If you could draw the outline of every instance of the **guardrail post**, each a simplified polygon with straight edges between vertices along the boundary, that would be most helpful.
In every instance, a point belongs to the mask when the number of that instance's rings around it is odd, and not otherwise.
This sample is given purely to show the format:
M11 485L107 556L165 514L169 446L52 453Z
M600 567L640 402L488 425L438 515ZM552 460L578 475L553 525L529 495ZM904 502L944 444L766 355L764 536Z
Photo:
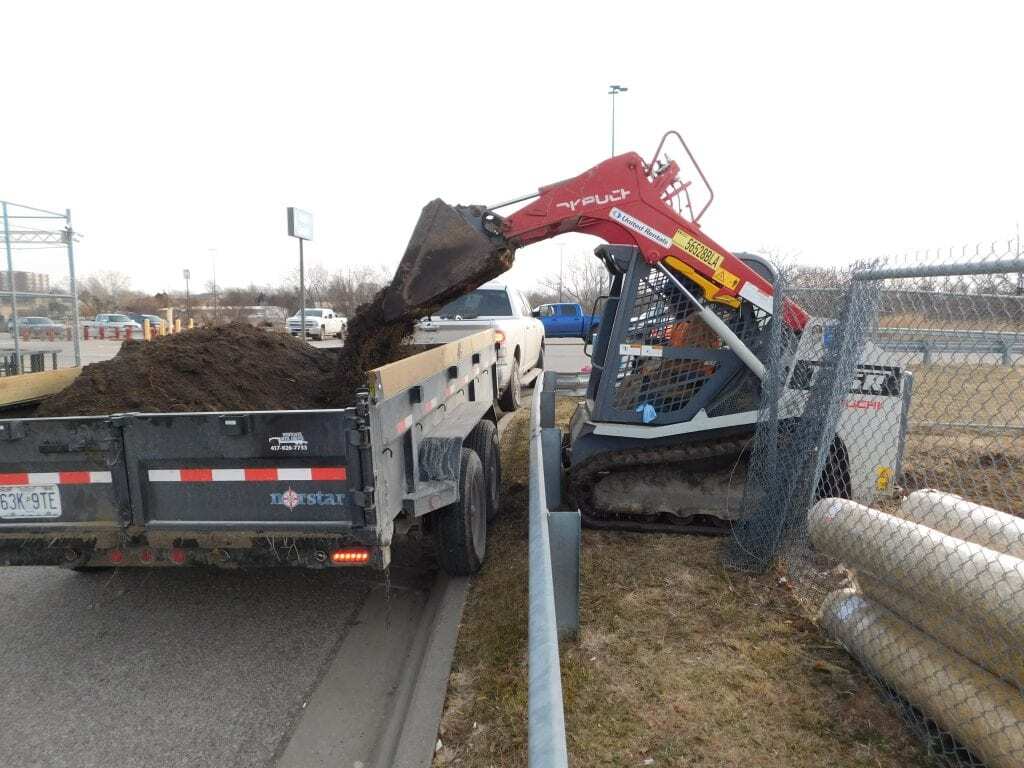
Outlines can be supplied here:
M549 528L556 617L559 638L575 637L580 627L580 573L581 551L581 516L578 510L549 511Z
M1011 350L1011 346L1009 342L1003 339L1000 343L1002 356L1001 361L1002 366L1008 367L1012 367Z
M930 344L927 342L922 342L923 357L923 361L922 361L924 365L930 365L932 361L932 352Z
M545 371L542 375L544 379L543 383L543 387L540 394L540 426L543 428L549 428L554 427L555 421L555 411L557 380L557 373L553 371Z
M541 427L541 445L547 505L548 509L558 509L561 505L561 443L562 439L561 430L555 427Z

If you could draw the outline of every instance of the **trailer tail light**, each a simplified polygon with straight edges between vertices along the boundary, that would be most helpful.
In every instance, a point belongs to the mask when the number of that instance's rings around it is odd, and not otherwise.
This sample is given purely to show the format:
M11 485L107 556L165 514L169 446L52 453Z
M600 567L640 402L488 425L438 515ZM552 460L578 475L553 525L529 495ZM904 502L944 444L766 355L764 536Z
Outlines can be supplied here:
M506 335L503 331L497 330L494 333L495 342L500 345L506 341Z
M185 563L187 559L187 554L184 549L176 548L172 548L169 554L169 558L174 564L181 565Z
M368 549L364 548L335 549L331 554L331 562L335 565L360 565L368 563L370 554Z
M119 565L124 563L125 559L125 554L121 549L115 549L110 551L109 556L109 561L115 565Z

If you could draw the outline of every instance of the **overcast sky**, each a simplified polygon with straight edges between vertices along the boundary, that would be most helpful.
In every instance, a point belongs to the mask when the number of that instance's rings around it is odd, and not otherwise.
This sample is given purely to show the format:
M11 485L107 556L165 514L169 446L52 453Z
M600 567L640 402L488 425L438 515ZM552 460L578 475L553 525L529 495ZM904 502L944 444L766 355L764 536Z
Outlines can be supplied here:
M771 249L815 262L845 262L858 257L1013 237L1024 210L1024 137L1022 133L1021 9L1018 3L556 3L422 3L96 2L4 2L0 43L0 198L48 208L71 208L80 233L79 272L120 269L142 290L181 289L184 266L200 284L210 278L213 248L220 285L274 282L297 265L297 245L285 234L285 206L296 205L314 211L316 235L307 259L333 270L350 264L397 264L422 205L436 196L453 203L496 203L583 171L610 155L609 82L629 86L618 102L617 150L649 155L665 129L683 133L716 190L716 201L702 223L709 235L733 250ZM512 279L523 287L557 266L559 247L546 242L521 251ZM566 258L586 258L593 244L580 237L566 240ZM49 268L40 252L18 254L17 269Z

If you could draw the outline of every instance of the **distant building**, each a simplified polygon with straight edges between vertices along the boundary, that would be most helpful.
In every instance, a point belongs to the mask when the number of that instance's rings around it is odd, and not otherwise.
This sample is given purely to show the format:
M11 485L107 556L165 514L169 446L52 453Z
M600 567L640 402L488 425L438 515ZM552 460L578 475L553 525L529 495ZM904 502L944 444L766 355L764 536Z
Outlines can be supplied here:
M28 292L45 293L50 291L50 276L47 274L23 271L13 271L14 290L20 292ZM9 273L5 270L0 270L0 291L10 291L11 289Z

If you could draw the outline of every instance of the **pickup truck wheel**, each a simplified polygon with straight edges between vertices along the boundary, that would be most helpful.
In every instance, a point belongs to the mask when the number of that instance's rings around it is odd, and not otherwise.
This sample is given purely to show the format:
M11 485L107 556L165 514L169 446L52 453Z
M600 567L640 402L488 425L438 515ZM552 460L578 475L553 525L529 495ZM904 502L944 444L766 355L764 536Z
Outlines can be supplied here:
M515 411L521 406L521 374L518 359L513 358L511 365L510 377L507 389L503 392L499 398L499 405L503 412L510 413Z
M433 524L436 555L442 569L451 576L467 576L477 573L482 566L486 552L487 523L486 519L487 507L486 487L483 466L477 454L468 448L462 448L460 464L459 501L434 512Z
M494 521L498 513L501 478L500 446L496 427L492 421L486 419L479 422L469 435L464 442L464 446L471 449L478 455L482 462L487 494L487 507L486 518L488 522Z

